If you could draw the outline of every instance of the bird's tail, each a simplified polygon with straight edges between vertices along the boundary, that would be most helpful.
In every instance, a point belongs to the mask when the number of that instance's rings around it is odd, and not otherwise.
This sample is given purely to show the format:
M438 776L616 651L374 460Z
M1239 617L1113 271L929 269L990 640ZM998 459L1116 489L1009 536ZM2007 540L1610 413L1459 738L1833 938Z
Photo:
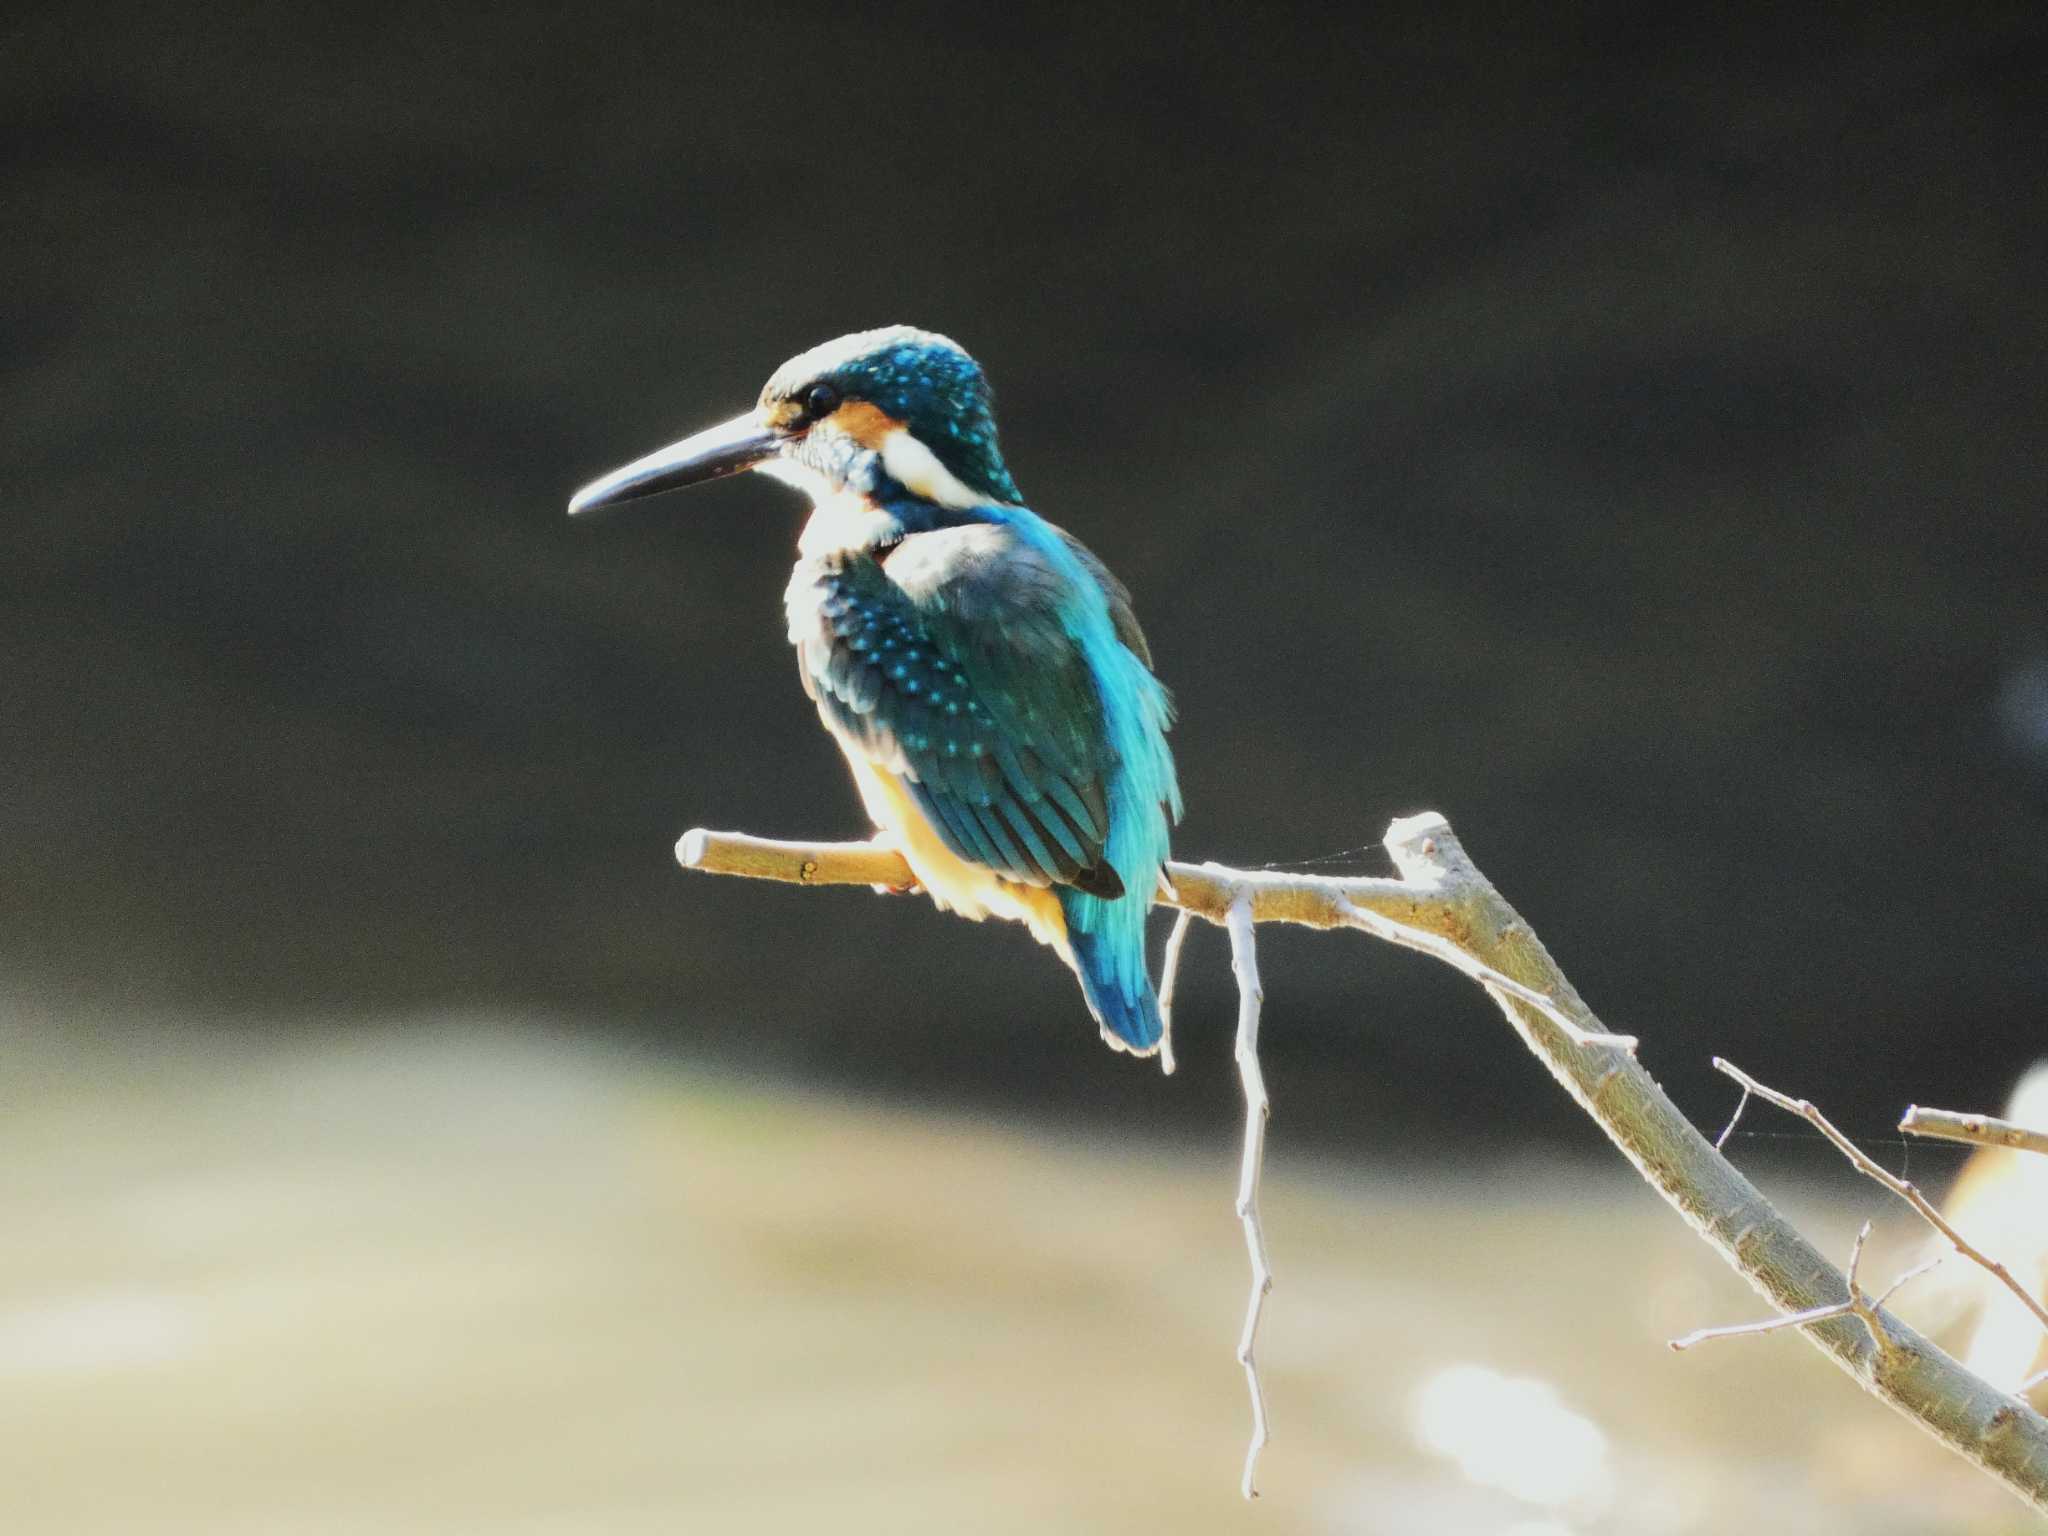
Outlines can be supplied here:
M1057 888L1074 966L1090 1010L1110 1044L1143 1057L1157 1051L1164 1031L1157 998L1147 967L1146 922L1152 895L1150 887L1108 901L1065 886Z

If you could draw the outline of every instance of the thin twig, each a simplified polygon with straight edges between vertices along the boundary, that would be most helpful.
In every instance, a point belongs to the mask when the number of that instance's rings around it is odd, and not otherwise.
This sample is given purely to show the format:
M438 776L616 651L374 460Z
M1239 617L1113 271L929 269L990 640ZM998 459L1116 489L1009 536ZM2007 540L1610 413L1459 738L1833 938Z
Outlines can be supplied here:
M1968 1243L1916 1186L1890 1173L1861 1150L1809 1101L1794 1098L1762 1085L1723 1058L1715 1056L1712 1064L1752 1093L1814 1125L1861 1172L1902 1198L1958 1252L1993 1275L2048 1329L2048 1310L2004 1266Z
M1257 1498L1256 1471L1258 1456L1271 1437L1255 1351L1257 1335L1272 1277L1263 1238L1258 1203L1269 1102L1258 1057L1258 1041L1263 992L1257 965L1254 922L1250 900L1242 895L1229 908L1226 924L1232 947L1232 964L1240 995L1235 1055L1241 1079L1245 1111L1244 1135L1236 1209L1241 1221L1253 1277L1238 1352L1250 1396L1253 1426L1243 1469L1242 1492L1246 1500Z
M1851 1314L1859 1316L1880 1351L1894 1347L1890 1333L1879 1317L1882 1309L1900 1288L1939 1265L1943 1256L1938 1255L1899 1275L1881 1295L1872 1300L1861 1291L1858 1274L1864 1247L1871 1230L1871 1222L1865 1221L1855 1240L1846 1274L1848 1296L1844 1301L1750 1323L1702 1328L1668 1342L1671 1349L1679 1352L1708 1341L1732 1337L1758 1335L1807 1325Z
M1537 1008L1579 1047L1607 1047L1633 1053L1639 1043L1635 1036L1585 1031L1551 998L1504 975L1473 956L1442 935L1408 926L1346 901L1341 905L1350 924L1393 944L1430 955L1491 989Z
M1761 1335L1845 1315L1853 1311L1858 1287L1858 1272L1864 1246L1871 1229L1871 1222L1865 1221L1853 1244L1845 1277L1850 1297L1839 1302L1749 1323L1706 1327L1669 1341L1669 1347L1675 1352L1683 1351L1700 1343L1725 1338Z
M1878 1308L1886 1306L1894 1294L1905 1285L1938 1267L1945 1260L1946 1255L1936 1254L1898 1276L1888 1288L1875 1299L1873 1305Z
M1713 1144L1715 1151L1720 1152L1740 1121L1751 1099L1749 1090L1744 1088L1736 1106L1725 1126Z
M1852 1311L1852 1303L1845 1301L1747 1323L1704 1327L1668 1341L1669 1348L1676 1352L1681 1352L1705 1342L1727 1338L1764 1334L1824 1321L1846 1315Z
M1185 941L1193 920L1193 913L1183 908L1178 914L1165 949L1158 995L1162 1029L1160 1052L1162 1073L1172 1076L1176 1066L1172 1038L1173 1007L1177 992L1178 975Z
M2048 1155L2048 1133L1989 1115L1910 1106L1899 1123L1899 1130L1912 1134Z

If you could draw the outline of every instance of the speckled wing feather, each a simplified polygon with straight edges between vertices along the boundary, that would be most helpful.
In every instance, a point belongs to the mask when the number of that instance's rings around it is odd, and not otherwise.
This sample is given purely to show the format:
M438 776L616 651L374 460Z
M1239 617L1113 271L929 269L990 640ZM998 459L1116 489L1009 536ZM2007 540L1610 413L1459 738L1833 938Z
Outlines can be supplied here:
M1122 882L1105 857L1109 828L1107 787L1116 766L1093 677L1060 612L1078 598L1066 576L1008 527L979 523L909 536L876 560L865 554L836 555L798 566L789 607L802 680L829 728L901 781L949 848L962 858L1031 886L1067 885L1109 900L1122 894Z

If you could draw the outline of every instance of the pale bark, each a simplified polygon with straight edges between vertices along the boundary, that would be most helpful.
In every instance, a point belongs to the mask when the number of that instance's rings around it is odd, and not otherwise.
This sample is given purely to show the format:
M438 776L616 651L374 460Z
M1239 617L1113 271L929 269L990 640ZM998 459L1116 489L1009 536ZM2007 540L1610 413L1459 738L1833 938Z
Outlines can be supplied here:
M1826 1312L1797 1330L1867 1390L2003 1482L2038 1511L2048 1514L2048 1418L1974 1376L1938 1347L1851 1289L1840 1271L1690 1124L1633 1056L1630 1037L1607 1033L1528 927L1471 862L1443 817L1428 813L1395 821L1383 841L1400 878L1334 878L1172 863L1158 900L1225 927L1235 909L1255 922L1291 922L1319 928L1352 927L1435 955L1481 982L1524 1042L1652 1187L1768 1301L1785 1313ZM699 829L681 839L676 856L689 869L814 884L909 886L913 878L897 853L869 845L781 843Z

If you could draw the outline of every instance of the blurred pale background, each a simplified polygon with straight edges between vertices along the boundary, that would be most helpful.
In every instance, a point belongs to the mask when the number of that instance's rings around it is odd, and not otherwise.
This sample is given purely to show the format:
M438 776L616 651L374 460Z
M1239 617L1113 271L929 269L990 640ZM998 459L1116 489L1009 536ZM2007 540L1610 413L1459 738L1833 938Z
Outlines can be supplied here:
M1277 1157L1265 1216L1279 1278L1263 1340L1275 1434L1254 1508L1235 1491L1248 1417L1233 1352L1246 1276L1221 1149L1077 1136L789 1092L579 1038L534 1019L420 1018L268 1038L183 1026L151 1035L19 1012L8 1021L0 1146L0 1475L11 1532L80 1536L120 1532L1219 1531L1382 1533L1998 1532L2028 1528L2019 1507L1784 1334L1669 1353L1662 1341L1699 1325L1760 1316L1760 1304L1618 1165L1521 1155L1443 1168L1418 1147L1386 1168ZM1776 1183L1817 1237L1842 1247L1872 1197L1793 1179ZM1907 1260L1918 1234L1888 1220L1870 1274Z

